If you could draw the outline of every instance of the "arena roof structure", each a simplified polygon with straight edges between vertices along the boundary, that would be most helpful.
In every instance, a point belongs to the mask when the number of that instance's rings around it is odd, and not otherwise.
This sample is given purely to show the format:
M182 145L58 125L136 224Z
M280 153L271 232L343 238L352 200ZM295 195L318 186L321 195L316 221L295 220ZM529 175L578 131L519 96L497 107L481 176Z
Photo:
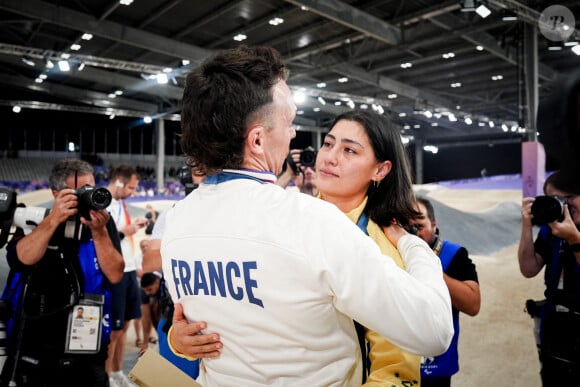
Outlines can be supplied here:
M573 15L579 15L580 3L574 0L558 3L560 13L552 10L553 2L539 0L525 3L512 0L360 0L133 0L0 0L0 105L36 109L72 111L121 116L178 119L184 74L217 51L241 44L274 46L282 53L290 70L289 84L300 101L296 123L301 130L322 131L338 113L355 108L390 112L404 137L427 144L450 144L518 142L536 135L529 113L535 111L534 103L549 90L551 82L580 64L580 38ZM557 39L549 39L544 30L563 27Z

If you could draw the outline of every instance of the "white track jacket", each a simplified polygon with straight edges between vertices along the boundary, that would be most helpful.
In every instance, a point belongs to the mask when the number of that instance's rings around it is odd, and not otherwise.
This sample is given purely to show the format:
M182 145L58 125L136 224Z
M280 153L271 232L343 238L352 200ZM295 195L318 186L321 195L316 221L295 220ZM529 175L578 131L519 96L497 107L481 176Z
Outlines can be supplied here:
M268 172L224 171L231 178L213 184L211 178L168 211L161 249L164 275L173 300L182 304L188 321L207 321L208 332L218 332L224 345L219 359L203 359L198 380L204 386L359 386L361 381L361 356L352 319L356 320L408 351L427 356L443 353L449 345L453 332L450 296L442 277L440 261L420 238L410 235L400 238L398 246L407 268L407 272L397 267L391 258L383 256L375 243L333 205L305 194L289 192L272 183L262 183L251 176L272 182L276 177Z

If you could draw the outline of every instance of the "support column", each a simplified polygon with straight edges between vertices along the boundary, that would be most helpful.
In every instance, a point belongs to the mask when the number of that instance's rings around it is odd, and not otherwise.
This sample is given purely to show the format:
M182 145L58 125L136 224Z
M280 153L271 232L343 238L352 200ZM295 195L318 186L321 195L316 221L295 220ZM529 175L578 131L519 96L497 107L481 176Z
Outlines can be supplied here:
M527 138L527 142L522 142L522 185L523 197L531 197L543 194L543 185L545 178L545 152L542 144L538 142L537 135L537 127L536 123L538 106L538 93L539 89L538 78L538 33L536 25L526 24L524 27L524 59L525 89L527 111L525 125L528 131Z
M415 139L415 179L414 184L423 184L423 149L425 142L424 138L421 136L416 136Z
M156 170L157 192L163 192L164 184L164 175L165 147L165 143L164 122L163 118L161 116L155 120L156 135L157 141L157 165Z

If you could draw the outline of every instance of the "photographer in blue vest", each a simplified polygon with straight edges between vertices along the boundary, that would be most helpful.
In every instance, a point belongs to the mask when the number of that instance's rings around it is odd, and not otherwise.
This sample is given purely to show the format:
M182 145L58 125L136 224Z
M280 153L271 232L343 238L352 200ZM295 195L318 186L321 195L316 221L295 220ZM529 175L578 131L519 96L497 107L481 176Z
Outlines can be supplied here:
M540 360L542 365L541 374L543 386L576 385L580 384L580 223L580 194L575 181L569 180L568 176L559 171L549 176L544 184L545 197L527 197L522 199L522 226L518 252L519 267L523 277L533 278L544 269L545 291L546 301L535 311L527 310L532 316L540 318L539 339ZM558 211L555 217L549 218L550 212L545 205ZM541 226L534 241L534 225Z
M417 209L423 216L411 222L417 231L417 235L426 241L440 259L444 273L443 275L451 296L453 319L455 332L450 347L444 354L434 357L424 357L421 367L421 387L449 387L451 383L451 377L459 371L458 349L459 327L459 311L472 316L477 315L480 309L481 300L477 274L475 265L469 257L467 249L452 242L440 238L433 206L429 200L422 197L417 197Z
M92 166L84 161L68 159L55 163L49 179L55 202L50 212L28 235L15 237L7 244L7 259L11 269L3 296L12 306L11 328L9 332L9 357L0 380L0 386L57 386L76 385L102 387L108 387L108 378L105 368L110 331L111 285L121 280L124 266L117 229L105 208L110 202L110 192L103 188L96 189ZM82 308L83 319L76 318Z

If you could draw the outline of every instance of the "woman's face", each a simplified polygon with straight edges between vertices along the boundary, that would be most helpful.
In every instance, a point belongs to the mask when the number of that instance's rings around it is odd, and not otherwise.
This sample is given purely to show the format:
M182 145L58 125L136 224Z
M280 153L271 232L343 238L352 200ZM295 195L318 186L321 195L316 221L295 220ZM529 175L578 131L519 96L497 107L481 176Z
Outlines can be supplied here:
M353 199L362 201L373 178L378 181L377 174L384 164L388 163L390 171L390 162L379 163L376 159L369 139L363 126L356 121L340 120L326 136L323 144L318 153L316 162L317 182L318 189L326 200L337 203L333 200L339 196L343 200Z

